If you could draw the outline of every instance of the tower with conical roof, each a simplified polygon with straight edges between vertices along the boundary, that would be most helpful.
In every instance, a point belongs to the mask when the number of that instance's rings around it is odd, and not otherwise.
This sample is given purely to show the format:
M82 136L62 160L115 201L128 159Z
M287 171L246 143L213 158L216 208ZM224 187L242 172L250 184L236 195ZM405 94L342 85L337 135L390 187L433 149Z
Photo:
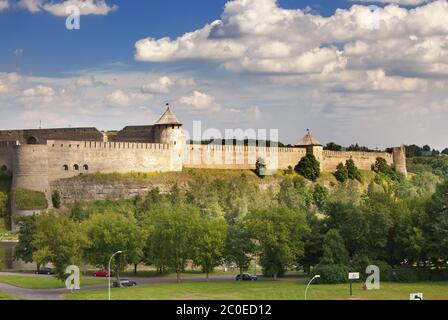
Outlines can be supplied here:
M170 104L166 103L167 108L163 115L159 119L154 125L155 133L155 138L157 143L168 144L172 152L172 163L173 169L182 169L183 155L184 150L185 146L185 136L182 127L182 123L179 121L171 110L169 105Z
M317 160L322 163L323 157L323 146L311 133L309 129L307 129L307 133L306 134L303 138L299 140L295 147L301 148L305 148L307 154L310 154L314 155Z

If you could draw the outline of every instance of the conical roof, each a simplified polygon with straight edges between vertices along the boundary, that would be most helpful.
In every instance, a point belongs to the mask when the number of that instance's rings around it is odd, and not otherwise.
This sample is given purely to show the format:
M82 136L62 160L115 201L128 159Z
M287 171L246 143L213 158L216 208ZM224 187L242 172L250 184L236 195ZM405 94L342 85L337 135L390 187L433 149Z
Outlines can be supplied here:
M297 143L297 146L322 146L322 144L313 136L309 130L307 130L307 134Z
M181 124L176 117L171 111L169 106L168 106L165 112L155 124L156 125L181 125Z

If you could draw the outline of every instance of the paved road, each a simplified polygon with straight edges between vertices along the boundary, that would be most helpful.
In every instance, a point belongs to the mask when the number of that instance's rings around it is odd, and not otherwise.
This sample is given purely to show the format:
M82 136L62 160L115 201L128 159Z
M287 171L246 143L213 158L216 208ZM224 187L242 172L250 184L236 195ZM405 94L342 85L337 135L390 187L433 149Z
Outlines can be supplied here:
M9 293L20 298L30 300L59 300L63 299L62 295L68 291L65 289L25 289L13 286L0 282L0 291L2 292ZM131 279L135 281L140 285L147 284L168 283L172 283L176 282L176 278L166 277L152 277L148 278L136 277L126 277L126 279ZM218 276L210 276L210 280L217 281L234 281L234 275L222 275ZM100 289L106 289L108 288L107 284L103 285L94 285L81 287L81 291ZM180 281L187 282L206 281L206 277L183 277ZM18 273L10 273L0 272L0 275L16 275L34 277L49 277L45 275L24 274ZM93 277L84 277L88 279Z

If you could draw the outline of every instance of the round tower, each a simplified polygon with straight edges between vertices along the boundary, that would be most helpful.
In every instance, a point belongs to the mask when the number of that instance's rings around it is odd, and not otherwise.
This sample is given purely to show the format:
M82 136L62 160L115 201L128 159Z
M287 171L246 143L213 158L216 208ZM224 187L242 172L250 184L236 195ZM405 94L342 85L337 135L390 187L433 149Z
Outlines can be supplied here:
M394 147L393 150L393 159L394 165L397 171L407 176L406 154L406 151L404 146L400 146L402 147Z
M163 115L160 118L154 125L155 133L155 139L156 143L167 144L171 151L171 166L173 170L178 171L182 170L183 157L183 153L185 148L185 136L183 131L182 124L176 117L170 109L169 104L167 104L167 108Z

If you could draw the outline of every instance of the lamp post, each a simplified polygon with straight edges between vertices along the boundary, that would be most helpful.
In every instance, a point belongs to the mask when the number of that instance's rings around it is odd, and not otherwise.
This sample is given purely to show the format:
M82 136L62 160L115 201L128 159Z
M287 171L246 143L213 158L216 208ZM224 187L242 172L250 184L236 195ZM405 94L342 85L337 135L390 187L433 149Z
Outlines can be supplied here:
M123 252L121 250L116 252L110 257L108 267L108 297L110 301L111 299L111 267L111 262L114 256Z
M307 300L307 292L310 285L313 280L320 278L320 275L315 275L309 282L306 288L305 293L305 300Z

